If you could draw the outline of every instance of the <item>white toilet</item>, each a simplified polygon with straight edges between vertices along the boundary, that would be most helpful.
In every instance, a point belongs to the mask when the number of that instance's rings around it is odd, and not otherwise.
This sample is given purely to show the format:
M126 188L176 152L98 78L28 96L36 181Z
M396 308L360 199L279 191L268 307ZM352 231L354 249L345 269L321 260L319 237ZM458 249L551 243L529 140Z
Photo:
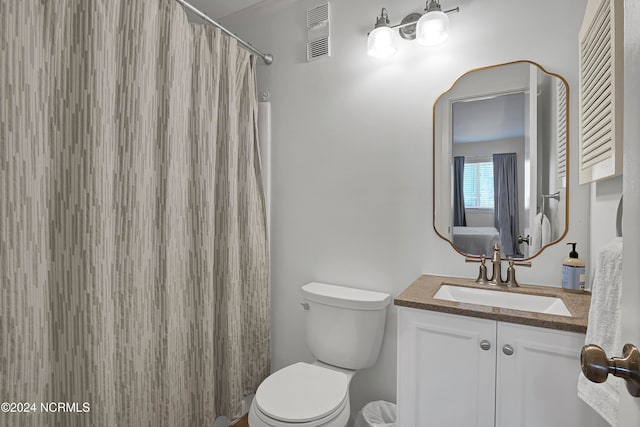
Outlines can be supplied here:
M313 282L302 286L302 302L305 312L307 343L312 353L318 360L312 364L300 362L286 367L272 374L259 386L249 411L249 427L346 427L350 415L349 390L350 381L358 370L370 367L376 362L381 347L386 317L386 310L391 300L390 294Z

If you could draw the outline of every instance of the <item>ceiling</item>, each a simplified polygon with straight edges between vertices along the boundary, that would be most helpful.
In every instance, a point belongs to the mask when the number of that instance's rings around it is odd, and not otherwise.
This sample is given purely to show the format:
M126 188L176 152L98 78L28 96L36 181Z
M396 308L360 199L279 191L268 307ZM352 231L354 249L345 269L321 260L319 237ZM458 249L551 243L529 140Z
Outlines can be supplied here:
M470 101L459 101L453 103L453 143L459 143L492 141L518 137L523 137L525 125L524 93L517 93Z
M263 0L184 0L214 19L221 19L233 13L258 3Z

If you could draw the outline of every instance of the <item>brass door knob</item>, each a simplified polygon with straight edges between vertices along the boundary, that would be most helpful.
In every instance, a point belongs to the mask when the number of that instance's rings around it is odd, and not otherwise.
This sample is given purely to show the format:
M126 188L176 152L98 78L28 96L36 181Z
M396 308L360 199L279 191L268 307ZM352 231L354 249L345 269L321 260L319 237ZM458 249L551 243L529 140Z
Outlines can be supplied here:
M599 346L591 344L583 347L581 354L581 368L586 378L593 382L598 383L605 382L609 374L622 378L626 381L626 385L630 394L635 397L640 397L640 352L634 345L626 344L623 349L623 358L607 358L605 351Z

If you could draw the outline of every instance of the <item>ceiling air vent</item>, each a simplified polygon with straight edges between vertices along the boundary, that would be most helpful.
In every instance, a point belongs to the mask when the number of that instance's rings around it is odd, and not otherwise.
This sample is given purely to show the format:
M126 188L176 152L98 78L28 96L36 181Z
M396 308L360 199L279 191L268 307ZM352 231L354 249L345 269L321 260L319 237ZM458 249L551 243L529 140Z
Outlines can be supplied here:
M309 62L321 58L330 56L330 29L329 2L307 10L307 59Z

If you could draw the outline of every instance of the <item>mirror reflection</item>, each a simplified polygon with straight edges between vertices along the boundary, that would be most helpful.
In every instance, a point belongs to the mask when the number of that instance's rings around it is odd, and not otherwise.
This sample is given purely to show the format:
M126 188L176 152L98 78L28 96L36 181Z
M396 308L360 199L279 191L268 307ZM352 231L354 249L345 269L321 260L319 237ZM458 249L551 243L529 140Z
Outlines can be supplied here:
M450 89L439 97L434 106L434 228L439 235L450 242L457 251L469 256L491 255L494 244L500 245L504 257L533 258L547 246L560 240L568 229L567 200L568 191L566 177L568 160L567 139L568 110L567 105L568 85L560 76L549 73L536 64L528 61L519 61L471 71L460 77Z

